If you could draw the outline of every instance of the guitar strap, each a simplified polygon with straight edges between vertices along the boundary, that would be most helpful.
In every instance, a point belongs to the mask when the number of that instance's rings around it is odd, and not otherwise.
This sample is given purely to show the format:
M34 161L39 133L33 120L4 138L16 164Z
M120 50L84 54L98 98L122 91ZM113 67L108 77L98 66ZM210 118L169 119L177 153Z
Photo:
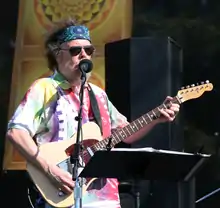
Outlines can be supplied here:
M102 124L100 111L96 97L93 91L91 86L89 84L88 91L89 95L92 109L94 116L95 120L99 126L102 134L103 136L103 133Z

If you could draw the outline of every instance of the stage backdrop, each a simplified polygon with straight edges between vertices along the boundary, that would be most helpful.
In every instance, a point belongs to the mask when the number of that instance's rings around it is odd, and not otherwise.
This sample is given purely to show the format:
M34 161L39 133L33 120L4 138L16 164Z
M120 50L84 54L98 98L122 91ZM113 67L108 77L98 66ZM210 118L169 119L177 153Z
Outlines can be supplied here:
M94 64L93 74L90 81L105 89L104 50L104 43L126 38L131 37L132 17L132 0L49 0L20 0L19 5L19 16L17 26L17 34L15 54L13 66L12 82L11 86L9 110L9 119L22 98L27 89L34 80L40 77L48 76L50 72L47 67L46 62L44 58L43 43L44 34L59 20L71 17L77 17L81 23L86 25L90 29L93 42L96 49L96 53L93 60ZM4 155L3 168L6 170L24 170L26 165L24 159L14 150L10 144L6 140Z

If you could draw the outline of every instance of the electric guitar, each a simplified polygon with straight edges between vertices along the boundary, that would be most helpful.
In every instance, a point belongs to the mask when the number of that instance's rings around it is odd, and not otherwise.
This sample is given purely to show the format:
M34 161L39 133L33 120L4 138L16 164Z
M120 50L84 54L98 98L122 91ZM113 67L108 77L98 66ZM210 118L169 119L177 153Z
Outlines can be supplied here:
M110 137L103 139L100 132L98 125L93 122L86 123L82 126L83 138L82 144L84 148L81 155L84 159L84 162L86 165L95 152L101 149L106 149L106 146L110 143L110 147L114 147L117 144L141 129L142 128L147 125L160 116L160 112L159 109L169 108L169 103L167 104L163 103L163 104L152 110L146 114L135 120L126 126L118 130L114 131ZM27 170L32 180L41 194L44 199L51 205L55 207L68 207L74 205L74 200L73 193L60 195L58 189L52 184L47 176L34 166L30 163L27 162ZM70 154L74 149L74 145L76 141L76 134L72 138L62 141L43 144L38 148L41 154L49 160L65 170L71 173L70 169L72 169L70 162ZM199 98L204 92L213 90L213 85L207 81L203 83L195 85L187 86L178 91L177 95L173 98L172 103L176 103L180 104L189 100ZM86 179L83 185L82 190L83 194L85 193L88 187L94 179ZM111 144L109 141L111 137Z

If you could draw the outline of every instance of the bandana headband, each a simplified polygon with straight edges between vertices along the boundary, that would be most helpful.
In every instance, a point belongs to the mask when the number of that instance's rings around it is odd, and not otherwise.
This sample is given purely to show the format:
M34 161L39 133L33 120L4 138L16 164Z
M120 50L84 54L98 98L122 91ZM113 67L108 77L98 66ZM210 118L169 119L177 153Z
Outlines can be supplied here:
M73 40L79 39L83 39L87 40L91 42L90 34L88 28L84 26L70 26L66 28L62 33L58 35L58 40L60 44Z

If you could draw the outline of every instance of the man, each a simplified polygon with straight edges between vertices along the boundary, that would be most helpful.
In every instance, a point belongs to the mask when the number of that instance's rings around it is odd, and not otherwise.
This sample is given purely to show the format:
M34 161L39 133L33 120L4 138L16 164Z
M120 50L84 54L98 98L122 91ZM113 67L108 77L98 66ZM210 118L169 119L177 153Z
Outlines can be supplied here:
M8 127L7 138L13 145L25 158L28 161L34 165L47 175L49 179L56 183L58 188L67 193L71 193L74 187L74 182L70 173L61 169L55 164L51 163L48 159L42 156L41 152L38 152L38 145L50 142L54 142L70 138L77 130L77 122L75 119L78 114L79 106L79 96L81 80L81 72L79 69L79 62L84 59L91 59L95 49L92 45L88 29L84 26L75 24L74 20L69 20L65 22L58 24L56 30L51 33L45 42L46 54L49 68L54 71L53 76L38 79L32 84L9 122ZM105 92L95 85L88 82L90 74L87 74L87 80L84 91L84 103L82 113L82 123L84 124L94 120L94 113L92 109L90 91L94 93L101 114L102 132L103 138L109 136L114 129L122 127L128 124L126 118L120 114L109 100ZM117 183L117 179L106 179L104 183L99 187L92 186L83 197L83 207L115 208L120 206ZM124 142L129 144L138 140L154 127L158 123L173 121L177 112L179 111L179 105L172 103L169 109L160 110L161 116L139 131L124 140ZM168 100L172 101L172 97L167 97ZM44 207L50 207L47 203Z

